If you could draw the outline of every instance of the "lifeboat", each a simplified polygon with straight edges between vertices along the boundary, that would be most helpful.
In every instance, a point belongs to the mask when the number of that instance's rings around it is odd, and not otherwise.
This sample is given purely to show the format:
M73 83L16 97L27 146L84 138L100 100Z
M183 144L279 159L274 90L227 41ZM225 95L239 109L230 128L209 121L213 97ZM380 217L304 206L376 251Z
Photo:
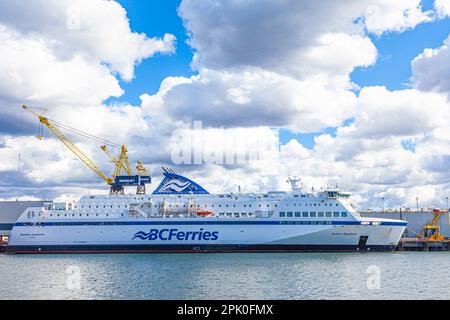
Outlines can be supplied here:
M202 211L197 211L197 215L202 217L206 217L211 215L214 213L210 211L200 210Z

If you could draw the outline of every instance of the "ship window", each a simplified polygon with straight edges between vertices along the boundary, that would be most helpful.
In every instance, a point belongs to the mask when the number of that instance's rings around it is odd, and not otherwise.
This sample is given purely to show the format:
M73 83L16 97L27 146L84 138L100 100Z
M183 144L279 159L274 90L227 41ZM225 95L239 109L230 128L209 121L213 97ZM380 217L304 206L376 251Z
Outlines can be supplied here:
M293 212L287 212L287 217L293 217Z
M90 204L89 207L90 208L91 208Z
M324 213L322 212L318 212L318 217L324 217Z
M343 218L347 217L347 212L341 212L341 217L343 217Z
M275 207L277 207L277 204L275 204Z
M127 205L125 205L125 208L127 208Z
M279 215L281 217L285 217L285 212L280 212Z
M235 217L239 217L240 216L239 212L235 212L234 215Z
M234 207L236 207L235 203L233 206Z
M226 204L226 208L227 207L230 205Z
M300 212L295 212L295 217L300 217L301 216Z
M269 207L269 204L267 204L267 207Z
M246 204L244 204L244 207L246 207Z
M326 212L326 217L331 217L331 212Z
M311 212L310 215L310 217L316 217L316 212Z
M338 203L336 203L336 206L338 206Z
M308 217L308 212L303 212L302 215L304 217Z
M333 217L339 217L339 215L340 217L339 212L334 212L333 215Z
M317 206L316 202L315 204L314 202L314 206Z
M98 208L98 205L95 207Z
M232 213L227 213L227 216L230 216L228 217L232 216Z
M219 204L219 207L221 207L221 204Z

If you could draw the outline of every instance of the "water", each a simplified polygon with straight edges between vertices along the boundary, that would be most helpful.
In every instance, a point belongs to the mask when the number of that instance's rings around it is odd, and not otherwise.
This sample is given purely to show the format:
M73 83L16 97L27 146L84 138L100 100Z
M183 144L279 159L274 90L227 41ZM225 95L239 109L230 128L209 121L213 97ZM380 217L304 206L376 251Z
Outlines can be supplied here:
M82 255L0 255L0 299L7 299L450 299L450 252L397 252L393 253L289 253L181 254ZM80 278L69 274L71 270L80 270ZM378 269L380 273L379 289L376 279Z

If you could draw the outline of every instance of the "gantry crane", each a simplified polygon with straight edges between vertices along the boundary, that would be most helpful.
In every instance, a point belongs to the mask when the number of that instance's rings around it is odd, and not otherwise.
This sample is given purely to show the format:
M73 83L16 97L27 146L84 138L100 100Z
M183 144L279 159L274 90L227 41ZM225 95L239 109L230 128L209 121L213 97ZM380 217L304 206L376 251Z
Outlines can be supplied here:
M139 160L137 163L136 167L137 173L141 178L141 182L137 187L137 194L146 194L146 186L144 185L151 183L150 173L149 172L145 167L143 164L143 162Z
M138 175L133 175L128 159L126 146L122 144L120 155L118 159L112 156L107 146L118 147L119 145L92 135L80 131L62 124L56 121L51 120L44 116L45 110L41 113L36 112L34 109L23 105L22 108L28 111L39 119L40 125L40 133L38 138L42 140L42 130L41 126L44 125L73 153L87 166L106 182L111 187L110 194L124 194L124 186L137 186L137 193L141 195L143 189L145 193L145 183L150 183L151 179L150 175L143 165L141 161L138 162ZM77 134L84 138L90 139L99 142L107 143L100 148L108 154L111 160L115 165L115 169L112 178L107 176L91 159L64 134L63 130L68 132ZM123 170L127 175L121 175ZM142 176L140 172L146 173ZM145 171L141 171L143 167Z
M447 212L446 210L433 209L433 214L434 216L431 222L426 224L423 228L423 230L416 236L419 238L424 238L431 241L442 241L446 238L440 233L440 227L438 223L441 216Z

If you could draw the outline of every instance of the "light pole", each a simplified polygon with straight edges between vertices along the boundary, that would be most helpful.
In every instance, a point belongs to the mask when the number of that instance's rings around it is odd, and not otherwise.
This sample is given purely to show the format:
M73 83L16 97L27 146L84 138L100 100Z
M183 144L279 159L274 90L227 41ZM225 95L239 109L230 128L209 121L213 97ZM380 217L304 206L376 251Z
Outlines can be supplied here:
M420 198L416 197L416 209L418 213L419 211L419 201L418 203L419 199Z
M385 210L384 209L384 197L381 198L382 202L382 212L383 214Z
M449 198L447 195L446 200L447 203L446 204L446 211L449 212Z

